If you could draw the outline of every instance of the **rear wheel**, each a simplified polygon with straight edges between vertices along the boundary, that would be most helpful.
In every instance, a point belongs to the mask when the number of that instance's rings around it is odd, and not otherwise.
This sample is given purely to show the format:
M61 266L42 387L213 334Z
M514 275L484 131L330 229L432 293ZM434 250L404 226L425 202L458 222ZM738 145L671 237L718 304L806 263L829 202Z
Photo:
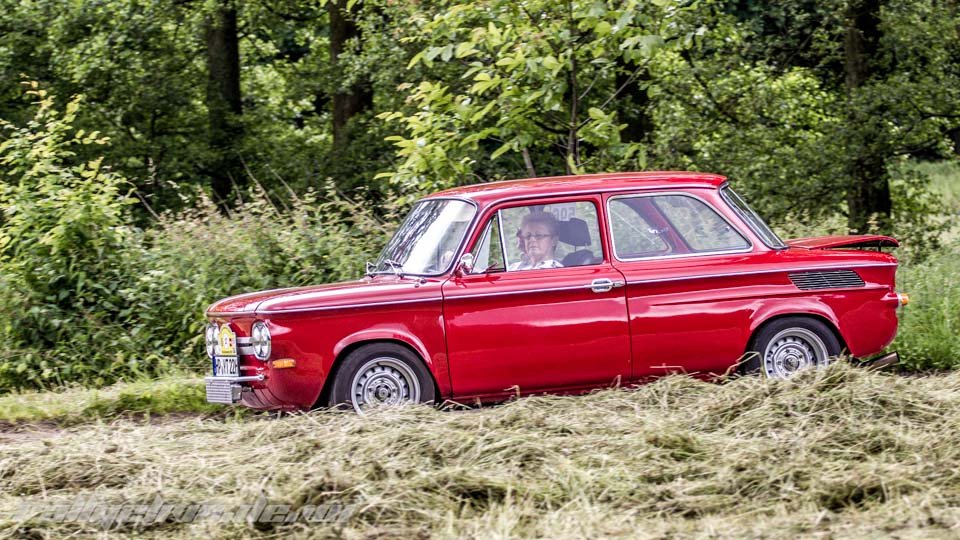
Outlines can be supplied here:
M787 378L804 369L825 366L836 356L840 354L841 348L839 341L829 327L821 321L806 317L787 317L773 321L766 325L754 336L748 352L752 352L743 369L748 373L762 373L765 377L782 379Z
M363 346L350 353L344 360L337 372L331 395L331 406L349 406L359 413L370 408L382 406L395 406L410 403L434 403L436 395L432 378L426 368L418 357L406 348L392 343L376 343Z

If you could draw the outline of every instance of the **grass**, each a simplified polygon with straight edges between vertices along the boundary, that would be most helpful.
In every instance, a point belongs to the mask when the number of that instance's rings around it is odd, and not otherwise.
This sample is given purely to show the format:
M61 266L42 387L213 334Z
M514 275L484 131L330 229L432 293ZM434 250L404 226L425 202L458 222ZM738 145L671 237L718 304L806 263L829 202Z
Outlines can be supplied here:
M898 289L911 295L911 303L902 310L898 335L892 347L901 353L903 368L912 370L935 369L956 369L960 363L960 243L946 245L938 254L918 264L902 266L898 271Z
M918 162L910 165L916 170L929 176L931 190L938 195L949 213L954 216L960 215L960 161L940 161L938 162Z
M211 500L250 504L261 496L273 502L297 505L339 502L354 505L354 513L342 524L167 523L139 529L128 526L115 532L151 538L231 537L408 538L754 537L837 536L952 537L960 527L960 373L908 378L840 365L785 381L746 378L715 385L676 375L632 390L608 390L581 397L534 397L480 410L442 411L421 407L383 410L364 416L325 410L271 421L188 419L153 425L121 420L73 426L52 439L35 438L0 442L0 514L9 513L22 501L68 501L81 494L101 500L149 503L157 494L167 500L194 502ZM0 533L48 537L98 533L92 524L0 521Z
M182 413L194 413L211 414L223 411L222 407L207 403L202 378L183 376L116 384L103 389L69 388L60 391L44 392L30 392L0 395L0 424L38 423L69 425L100 419L110 419L122 416L143 416Z
M910 167L930 177L932 191L940 198L946 212L944 218L953 226L943 234L941 247L931 256L916 262L908 261L898 269L898 290L908 292L912 303L902 311L898 336L891 348L901 352L903 368L909 370L954 369L960 366L960 235L960 161L910 163Z

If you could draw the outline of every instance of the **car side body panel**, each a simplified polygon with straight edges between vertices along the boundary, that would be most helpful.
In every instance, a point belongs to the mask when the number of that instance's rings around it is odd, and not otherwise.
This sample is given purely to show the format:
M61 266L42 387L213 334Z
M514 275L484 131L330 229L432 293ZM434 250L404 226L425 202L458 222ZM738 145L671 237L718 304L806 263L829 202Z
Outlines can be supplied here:
M895 337L897 299L890 284L895 265L887 261L853 260L834 252L801 258L790 252L704 257L699 261L648 261L617 264L626 277L635 377L645 377L674 372L702 371L724 373L741 358L753 333L764 323L775 317L787 315L812 315L830 322L854 356L863 357L880 352ZM840 269L854 270L866 282L862 287L803 291L791 282L789 274L795 272L833 271Z

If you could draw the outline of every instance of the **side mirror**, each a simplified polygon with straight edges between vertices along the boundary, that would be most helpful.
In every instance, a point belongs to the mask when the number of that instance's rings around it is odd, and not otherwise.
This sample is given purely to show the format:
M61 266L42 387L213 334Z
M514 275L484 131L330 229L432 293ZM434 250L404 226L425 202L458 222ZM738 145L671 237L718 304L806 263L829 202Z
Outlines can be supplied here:
M471 253L464 253L461 257L457 266L456 270L456 274L459 276L472 273L475 261L475 256Z

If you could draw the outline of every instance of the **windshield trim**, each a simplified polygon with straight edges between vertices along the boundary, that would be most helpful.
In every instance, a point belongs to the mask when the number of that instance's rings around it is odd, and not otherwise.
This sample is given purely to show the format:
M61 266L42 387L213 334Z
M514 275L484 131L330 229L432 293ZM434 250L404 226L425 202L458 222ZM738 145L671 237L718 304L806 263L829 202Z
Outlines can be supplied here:
M720 194L725 203L740 219L755 236L767 247L774 250L784 250L790 248L755 211L747 205L751 211L763 224L775 240L779 241L779 245L772 245L768 242L765 234L757 230L757 226L751 218L745 214L741 208L731 200L729 193L732 189L729 182L724 182L719 189ZM746 201L742 201L746 204Z
M434 201L450 200L467 203L473 206L474 212L468 225L465 229L462 237L448 266L437 273L424 273L404 272L398 273L392 270L388 270L374 271L371 275L393 275L397 276L438 277L447 275L458 262L465 245L472 233L476 225L477 219L480 213L480 208L477 202L468 198L459 196L452 196L432 197L422 198L414 202L411 207L411 211L417 205L425 202ZM375 261L378 267L383 257L383 250ZM386 250L386 244L383 249Z

